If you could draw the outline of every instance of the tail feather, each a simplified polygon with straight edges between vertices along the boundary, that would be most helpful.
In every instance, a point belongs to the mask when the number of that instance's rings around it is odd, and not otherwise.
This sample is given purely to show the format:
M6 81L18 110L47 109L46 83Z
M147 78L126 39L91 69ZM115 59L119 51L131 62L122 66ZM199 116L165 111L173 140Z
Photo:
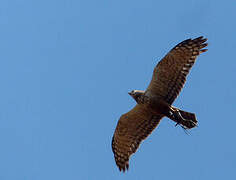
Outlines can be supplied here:
M190 129L196 127L198 122L194 113L187 112L179 109L177 108L172 107L173 111L173 116L172 116L169 118L178 123L179 124L184 128L186 129Z

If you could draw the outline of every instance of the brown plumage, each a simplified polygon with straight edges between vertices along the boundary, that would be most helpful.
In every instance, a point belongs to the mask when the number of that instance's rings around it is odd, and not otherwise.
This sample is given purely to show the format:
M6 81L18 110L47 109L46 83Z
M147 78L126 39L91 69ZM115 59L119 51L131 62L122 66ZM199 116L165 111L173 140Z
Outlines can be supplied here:
M195 62L197 56L201 53L207 51L207 49L201 49L207 46L206 40L201 37L194 39L188 39L180 43L173 48L157 65L154 70L152 79L150 84L146 90L156 95L170 104L172 104L175 99L178 95L182 88L186 80L186 77L189 71Z
M135 90L129 93L135 100L137 104L132 110L127 113L122 115L119 120L112 140L112 148L116 163L120 170L124 172L129 168L129 159L130 155L136 152L142 140L144 140L155 128L163 117L165 116L176 122L186 129L194 128L197 124L197 121L194 113L183 111L171 105L179 94L186 80L186 78L198 55L203 52L207 51L207 49L202 49L207 46L206 40L202 36L195 39L188 39L175 46L156 66L153 73L152 79L146 91Z

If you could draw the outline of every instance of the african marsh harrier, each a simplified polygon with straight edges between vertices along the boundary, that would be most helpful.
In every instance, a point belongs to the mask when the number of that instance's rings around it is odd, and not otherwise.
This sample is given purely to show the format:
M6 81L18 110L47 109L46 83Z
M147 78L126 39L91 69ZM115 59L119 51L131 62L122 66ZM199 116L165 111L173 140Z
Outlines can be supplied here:
M122 115L119 120L112 139L112 148L117 166L118 166L119 170L125 172L129 167L129 158L138 148L140 144L155 128L163 117L167 117L179 124L186 129L191 129L197 125L197 120L194 113L186 112L179 109L171 105L179 94L186 80L186 78L198 55L208 50L203 48L207 46L206 39L201 36L195 39L188 39L175 46L156 66L153 73L152 79L146 91L134 90L128 93L135 99L137 103L135 107L127 113Z

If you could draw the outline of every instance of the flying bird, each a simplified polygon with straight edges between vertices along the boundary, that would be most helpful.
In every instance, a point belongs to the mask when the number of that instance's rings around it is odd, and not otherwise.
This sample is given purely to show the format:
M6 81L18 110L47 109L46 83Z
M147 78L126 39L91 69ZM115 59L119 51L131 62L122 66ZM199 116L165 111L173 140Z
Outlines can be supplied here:
M119 120L112 139L112 148L115 160L119 170L125 172L129 167L129 159L132 154L136 152L141 142L151 134L163 117L167 117L183 127L185 129L190 129L196 127L197 123L196 117L194 113L184 111L172 106L172 104L182 89L186 80L186 77L194 64L198 55L208 50L204 49L208 44L206 43L207 39L202 37L184 40L173 48L157 65L154 69L152 79L148 87L145 91L141 90L134 90L128 93L137 103L135 107L128 112L122 115Z

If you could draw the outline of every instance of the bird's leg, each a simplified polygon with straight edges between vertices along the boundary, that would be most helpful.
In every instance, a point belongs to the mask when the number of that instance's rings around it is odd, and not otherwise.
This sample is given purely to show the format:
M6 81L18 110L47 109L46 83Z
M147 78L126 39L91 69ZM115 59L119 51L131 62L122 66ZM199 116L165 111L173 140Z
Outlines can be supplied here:
M179 118L183 121L188 121L184 118L183 117L178 109L175 111L178 113L176 113L178 117ZM174 126L176 126L181 123L179 122L181 121L177 122L178 123Z
M196 122L191 119L192 118L187 119L182 116L185 115L180 113L182 112L178 109L173 107L171 107L169 111L169 115L170 119L174 120L176 123L176 125L174 126L181 125L181 127L185 129L189 129L194 127L197 126L197 120Z
M188 121L184 118L183 118L179 110L176 108L171 107L170 109L170 113L169 111L171 117L173 117L170 119L175 119L177 123L176 124L175 126L179 125L179 123L180 125L182 121Z

